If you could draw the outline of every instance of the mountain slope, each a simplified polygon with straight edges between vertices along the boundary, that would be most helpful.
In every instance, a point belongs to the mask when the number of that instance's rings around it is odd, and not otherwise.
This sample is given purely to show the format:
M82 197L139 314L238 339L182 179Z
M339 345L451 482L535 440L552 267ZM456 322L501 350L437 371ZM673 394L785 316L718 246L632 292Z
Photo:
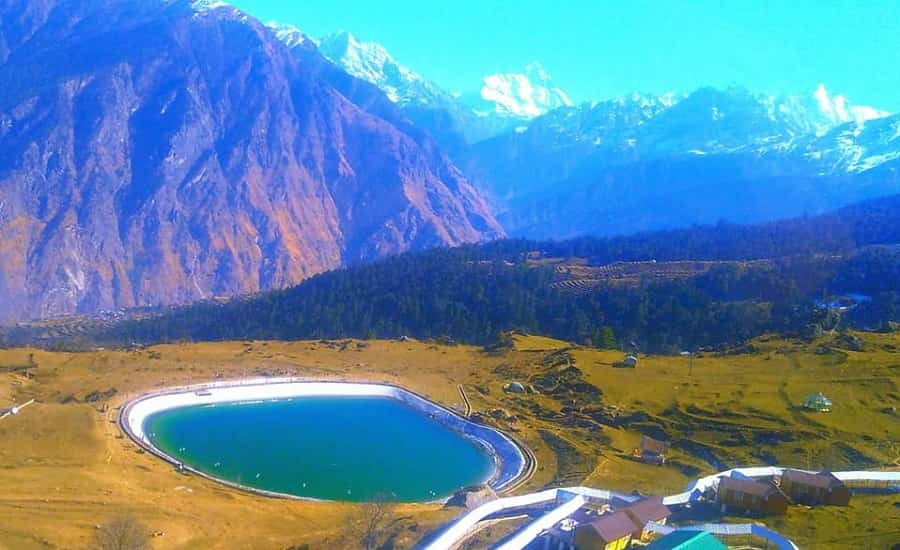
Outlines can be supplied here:
M718 225L608 239L585 238L560 242L506 241L406 254L380 262L319 275L295 287L224 304L208 302L171 310L157 317L123 323L93 335L100 342L151 342L185 339L277 339L367 337L450 337L482 345L494 341L499 331L517 329L595 345L609 345L614 334L621 344L637 340L642 350L676 352L688 347L733 344L766 332L806 333L835 319L814 302L834 291L869 295L879 310L865 322L897 320L900 313L900 279L866 277L873 273L896 274L900 257L894 245L900 242L900 195L855 205L820 217L792 219L755 226ZM617 273L630 272L630 277L616 277Z
M432 83L399 63L379 44L371 42L361 42L348 32L342 31L323 38L318 43L319 51L327 58L343 68L348 74L373 84L380 88L393 102L402 104L413 103L428 104L445 101L449 98L448 94Z
M477 117L472 111L443 89L397 62L381 44L359 41L350 33L343 31L327 36L314 45L322 55L344 70L348 75L377 87L419 128L424 130L449 154L454 158L471 144L497 132L492 121ZM309 42L300 48L296 40L291 41L289 35L283 33L279 36L289 47L303 51L310 49Z
M40 0L22 5L0 3L0 81L10 84L0 88L0 244L0 319L48 316L101 309L178 302L285 286L327 269L413 249L494 238L504 233L482 201L456 168L426 136L398 126L356 104L289 52L271 31L233 7L188 2Z
M899 117L867 108L853 108L842 98L829 98L823 88L806 98L761 96L740 88L725 89L703 88L687 96L655 98L639 95L575 107L558 109L534 120L523 132L510 132L476 145L462 165L492 203L510 234L538 238L625 233L726 220L747 223L827 210L855 201L900 191L900 178L891 166L900 156Z

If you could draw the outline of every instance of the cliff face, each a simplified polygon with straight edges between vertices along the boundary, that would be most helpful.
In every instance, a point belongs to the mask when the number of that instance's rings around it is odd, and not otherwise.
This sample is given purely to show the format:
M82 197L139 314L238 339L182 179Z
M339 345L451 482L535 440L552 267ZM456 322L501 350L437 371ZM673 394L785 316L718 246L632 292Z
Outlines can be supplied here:
M413 249L495 238L504 233L478 194L429 139L389 113L377 112L377 94L362 101L328 74L315 51L295 56L262 25L233 8L200 9L188 3L138 0L0 1L0 195L0 321L133 306L174 303L290 285L323 270Z

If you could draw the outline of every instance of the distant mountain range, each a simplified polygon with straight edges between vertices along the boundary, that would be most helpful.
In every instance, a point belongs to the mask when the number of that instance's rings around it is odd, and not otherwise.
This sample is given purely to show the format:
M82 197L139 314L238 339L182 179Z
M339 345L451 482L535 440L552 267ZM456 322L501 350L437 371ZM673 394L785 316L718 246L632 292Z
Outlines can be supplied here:
M573 105L566 93L554 83L551 77L538 61L529 63L522 73L503 73L488 75L474 90L463 93L451 93L398 62L381 44L361 41L347 31L341 31L319 39L308 38L298 27L272 22L270 26L290 48L305 42L317 45L320 53L351 75L377 86L419 126L429 131L446 151L457 154L468 145L519 127L531 120L556 108Z
M432 134L491 203L502 224L511 235L544 238L625 233L724 220L753 222L822 211L866 198L900 191L896 169L900 156L900 118L880 109L853 104L843 96L830 94L824 85L798 95L776 96L754 93L739 87L724 89L704 88L689 94L669 94L659 97L638 94L575 106L538 63L530 64L523 74L487 76L480 90L453 95L396 61L381 45L359 41L344 31L317 41L321 53L348 72L381 88L417 126Z
M659 97L636 94L607 101L597 101L574 106L565 91L554 83L546 69L537 61L528 64L522 73L506 73L487 75L477 90L451 94L399 62L379 43L360 41L347 31L341 31L320 39L311 39L291 25L271 23L277 34L290 48L302 43L313 43L322 54L349 74L379 87L394 102L404 108L411 106L462 111L479 118L494 119L493 128L497 135L505 130L523 134L533 120L554 111L543 124L556 126L560 133L568 133L573 140L614 138L602 134L610 123L636 126L690 96L672 93ZM697 112L684 112L685 124L703 123L709 117L714 123L725 117L727 109L733 119L737 110L745 119L740 121L728 120L721 125L729 128L735 147L744 147L756 139L772 140L777 137L793 137L813 134L821 136L840 125L853 122L860 128L868 121L889 117L890 113L876 108L853 104L842 95L832 96L821 83L816 90L806 94L778 97L752 93L740 88L725 89L726 94L713 97L714 89L698 90L693 100L702 101L706 97L708 112L696 119ZM473 133L467 141L471 145L493 136ZM755 126L754 115L768 119L763 125ZM728 143L712 143L720 152ZM624 116L626 120L612 120L617 116Z
M0 4L0 322L145 305L181 303L287 286L324 271L411 250L490 240L508 235L547 238L625 233L720 221L753 222L818 212L869 197L900 192L900 117L832 95L823 87L796 96L774 97L736 88L704 88L688 94L638 95L575 105L539 63L530 63L521 74L493 74L463 93L450 93L394 59L385 48L341 32L314 40L292 25L262 24L244 12L217 0L33 0Z
M842 99L829 99L821 86L815 96L775 98L741 89L701 89L685 97L652 98L639 95L556 110L534 120L525 131L507 133L473 145L463 166L490 198L501 221L511 234L541 238L624 233L727 220L748 223L823 211L854 201L900 191L900 117L865 108L850 110Z

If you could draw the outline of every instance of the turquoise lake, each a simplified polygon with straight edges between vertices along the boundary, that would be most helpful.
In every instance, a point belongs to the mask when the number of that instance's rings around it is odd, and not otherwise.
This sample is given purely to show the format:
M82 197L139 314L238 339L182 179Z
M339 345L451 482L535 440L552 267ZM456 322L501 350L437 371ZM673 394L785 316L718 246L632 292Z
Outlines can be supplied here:
M376 397L306 397L292 400L195 406L159 412L146 419L144 430L154 445L172 457L206 474L253 488L311 498L348 501L364 501L383 498L403 502L429 501L446 497L462 487L485 481L494 471L493 460L484 448L423 414L393 399Z

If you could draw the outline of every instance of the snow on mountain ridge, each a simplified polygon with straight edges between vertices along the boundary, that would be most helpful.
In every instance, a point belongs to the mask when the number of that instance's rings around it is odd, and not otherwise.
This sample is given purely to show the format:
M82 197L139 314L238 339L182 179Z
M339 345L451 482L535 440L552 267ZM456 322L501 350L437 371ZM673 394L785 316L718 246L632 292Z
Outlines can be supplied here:
M536 118L524 129L517 129L520 139L548 150L586 152L585 145L590 144L598 153L612 155L606 162L628 157L628 151L639 151L643 158L707 154L750 154L755 156L786 155L801 155L820 165L825 172L860 172L900 158L900 115L884 120L885 113L876 109L860 110L844 99L829 98L823 107L813 93L781 96L758 94L739 87L720 89L702 88L687 96L668 94L661 97L633 94L604 101L587 102L577 106L560 108Z
M813 95L822 114L834 125L849 122L855 122L860 126L868 121L887 117L890 113L867 106L858 106L850 104L844 95L831 96L825 86L820 83Z
M266 24L275 34L278 39L285 44L288 48L292 48L308 42L317 44L317 42L304 33L296 26L273 21Z
M553 134L556 143L564 136L574 142L592 142L595 146L610 145L633 148L637 143L634 137L636 131L645 123L684 98L673 93L656 96L636 93L603 101L586 102L576 106L558 108L534 120L530 126L536 132Z
M398 103L427 103L446 98L450 96L437 86L396 61L384 47L378 43L361 41L348 32L340 31L322 39L319 43L320 52L327 58L342 67L347 73L377 86L382 89L391 101Z
M234 8L234 6L226 2L219 0L193 0L191 3L191 8L198 12L203 12L220 8Z
M868 121L863 127L855 121L845 122L826 134L806 143L804 149L805 157L823 162L826 168L825 173L860 173L877 167L887 162L900 159L900 115L892 115Z
M408 110L416 123L440 136L449 128L451 138L457 130L471 144L506 132L546 141L548 146L565 148L570 144L592 144L597 148L619 150L641 149L644 154L675 154L701 151L708 154L746 152L762 155L804 149L808 157L816 154L811 143L823 148L822 154L836 160L834 164L852 172L870 167L880 159L891 159L889 151L882 154L863 150L860 143L871 139L861 135L866 124L890 115L886 111L851 103L844 95L833 94L822 84L809 93L792 95L765 95L734 87L723 90L704 88L688 95L671 93L658 96L636 93L602 101L587 102L574 107L566 92L554 84L550 73L537 61L527 64L521 73L499 73L485 76L479 91L451 94L396 61L382 44L361 41L343 30L316 42L320 52L347 72L380 88L390 100ZM290 47L312 40L294 26L270 24L279 38ZM192 5L209 9L228 5L218 0L198 0ZM818 140L842 126L843 137ZM452 138L448 147L454 148L459 140Z
M320 39L319 48L323 55L340 66L351 75L369 82L381 88L391 100L397 103L418 103L423 104L459 101L482 116L494 116L530 119L541 115L557 107L573 105L570 99L562 89L555 85L546 69L537 61L527 64L523 73L501 73L485 76L479 93L450 94L413 71L397 62L383 46L377 43L360 41L345 30Z
M397 103L428 130L441 137L449 129L451 136L458 132L464 136L465 141L473 143L519 127L524 123L555 108L572 104L567 94L553 83L549 74L539 62L529 63L521 74L497 74L484 77L480 91L467 93L451 93L397 62L381 44L359 41L350 33L342 31L323 38L317 43L320 53L351 75L378 86L392 102Z
M559 107L572 105L572 101L562 89L554 85L551 76L538 61L527 64L523 73L499 73L486 76L483 81L483 85L479 95L481 102L475 102L474 109L482 111L487 108L497 114L514 116L524 118L533 118Z

